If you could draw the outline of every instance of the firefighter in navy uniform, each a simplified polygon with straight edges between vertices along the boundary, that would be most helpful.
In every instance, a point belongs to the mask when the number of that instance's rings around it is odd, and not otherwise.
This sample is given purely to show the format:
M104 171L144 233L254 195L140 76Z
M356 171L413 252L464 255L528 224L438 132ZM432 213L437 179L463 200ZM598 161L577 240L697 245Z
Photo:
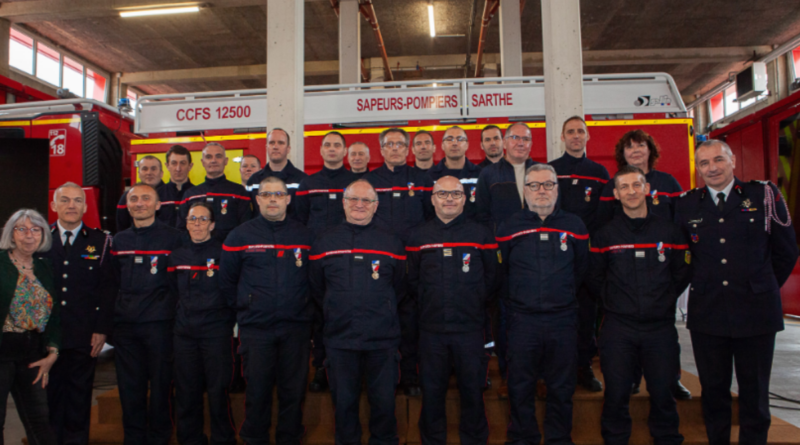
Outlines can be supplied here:
M291 197L283 181L276 177L267 177L259 184L257 200L261 214L233 230L224 243L220 269L222 294L228 297L230 306L236 308L244 376L247 382L245 393L245 416L239 434L244 443L256 445L268 444L272 415L273 388L277 385L278 403L278 416L275 435L276 443L287 444L299 444L303 436L302 409L308 374L313 305L309 293L308 269L309 265L308 253L314 240L313 232L294 219L288 217L287 212Z
M507 443L539 444L542 436L536 423L535 398L537 378L543 378L547 389L545 428L544 434L548 443L571 443L572 414L572 398L576 387L578 302L575 293L580 286L588 267L588 232L579 217L558 208L558 185L555 170L548 164L535 164L526 173L525 198L528 208L512 216L499 226L496 237L501 251L501 263L505 271L507 289L504 294L507 310L508 334L508 392L510 403L510 421L507 433Z
M481 168L471 162L465 157L469 144L466 132L462 128L455 126L445 130L442 142L442 148L445 153L445 158L427 171L434 183L444 176L452 176L460 180L466 194L464 212L468 218L474 219L476 214L476 199L477 183Z
M601 420L601 431L605 444L628 444L631 436L631 419L629 407L631 381L638 376L637 367L643 368L650 398L649 427L655 443L680 445L684 440L679 431L679 415L673 394L676 374L680 372L678 337L675 321L676 301L690 281L691 272L688 240L676 223L659 217L648 211L646 199L650 189L641 170L630 165L622 168L615 175L615 195L624 211L592 236L590 273L586 281L594 295L601 295L605 313L600 339L601 365L606 384L605 399Z
M346 151L346 143L344 137L341 133L333 131L326 134L323 138L320 150L324 163L322 170L303 179L295 195L294 205L296 218L319 236L325 229L341 224L344 220L344 212L341 199L345 188L351 183L357 179L356 175L344 168L343 161ZM315 372L313 380L309 383L309 390L313 392L321 392L328 388L327 376L323 367L325 356L325 352L322 337L322 319L315 320L312 351ZM320 314L317 310L314 315Z
M89 440L89 428L93 386L97 357L113 327L113 308L115 292L111 270L111 237L99 230L86 227L81 220L87 209L85 194L78 184L68 182L56 189L51 207L59 218L52 228L53 246L45 255L52 263L56 289L55 304L60 304L62 341L59 358L51 370L47 392L51 424L56 435L58 444L87 444Z
M500 161L503 157L504 152L503 139L503 132L497 125L487 125L482 129L480 145L485 154L485 159L477 165L482 169Z
M359 179L368 173L369 173L370 149L364 142L357 141L357 142L352 143L348 149L347 155L348 163L350 167L350 171L355 175L356 179Z
M419 343L420 373L423 400L419 424L423 444L442 444L446 443L447 424L445 406L451 368L455 368L460 395L460 417L459 429L462 444L486 444L489 434L483 399L482 389L486 382L484 322L487 301L496 289L497 245L491 232L488 228L467 218L464 208L466 198L463 185L454 176L444 176L434 185L433 202L437 216L414 231L407 246L409 278L408 292L419 313L420 337Z
M739 389L739 443L766 445L771 419L769 405L769 383L776 333L784 329L780 289L792 272L798 257L796 237L784 199L774 184L757 181L741 182L733 173L736 160L726 143L710 139L698 146L695 155L696 168L707 186L686 193L676 204L676 220L690 239L691 260L694 272L690 288L687 328L691 331L693 349L702 388L703 411L709 443L713 445L730 444L732 414L730 389L734 365Z
M161 160L151 155L147 155L137 161L137 169L139 181L151 186L157 191L160 201L170 202L167 198L167 190L163 181L163 172ZM116 219L116 232L118 233L132 226L132 219L127 206L127 199L126 192L121 197L117 206ZM165 208L163 213L160 209L155 216L163 222L168 223L171 213Z
M397 128L389 128L378 135L385 164L363 177L376 189L380 202L375 215L378 222L398 236L403 243L407 242L411 231L434 215L430 197L432 192L433 182L427 172L407 166L406 161L408 154L409 136L404 130ZM400 350L402 357L400 386L406 395L417 396L421 395L417 373L417 343L418 329L416 323L416 315L409 300L400 308L402 324L402 340Z
M202 201L210 205L214 209L215 217L215 229L213 234L217 239L224 241L229 232L242 223L250 219L250 199L242 185L227 180L224 171L228 161L224 146L211 142L204 147L202 153L202 161L206 174L206 181L194 187L187 192L181 206L181 219L178 224L179 229L184 230L190 206L195 202Z
M154 215L160 206L155 189L147 184L140 183L133 186L127 194L128 209L133 219L133 226L117 234L112 241L113 269L119 289L114 311L114 337L116 373L122 407L125 443L167 445L172 435L172 423L170 413L170 387L172 379L173 344L173 325L177 297L170 289L167 268L168 256L180 246L181 232L157 220Z
M559 177L559 194L562 209L579 216L587 227L590 234L594 234L600 227L595 215L603 186L609 181L609 174L605 167L589 159L586 155L586 144L590 138L585 121L579 116L573 116L566 120L562 127L561 139L565 144L566 151L563 156L550 162ZM578 359L578 381L580 385L591 391L597 392L602 391L602 384L595 377L592 368L592 360L597 352L595 335L597 316L597 302L584 284L577 292L579 307Z
M413 169L423 172L427 172L435 165L434 160L434 155L436 150L436 146L432 134L425 130L419 130L413 135L411 149L414 156L414 165Z
M265 167L251 176L247 182L246 189L252 200L252 214L256 219L260 214L257 199L258 189L262 180L273 176L283 180L293 200L302 180L308 176L305 172L296 168L288 158L291 149L290 138L287 132L280 128L274 128L267 134L267 154L268 162ZM288 210L288 216L293 217L294 210L291 204Z
M164 185L163 193L160 193L161 204L161 208L157 214L158 218L171 227L178 227L178 220L180 217L180 206L187 191L194 186L189 179L188 176L193 167L191 153L184 147L180 145L174 145L166 152L166 167L170 175L170 181Z
M530 158L532 143L531 132L525 123L517 122L508 127L503 140L505 155L496 162L482 169L479 176L476 194L476 220L495 231L500 224L524 208L524 195L525 171L531 166L537 163ZM504 300L500 299L497 305L494 341L502 381L498 389L498 395L502 398L507 397L506 337L507 330ZM495 131L491 129L484 133L485 138L493 139Z
M640 169L644 172L651 189L647 199L650 212L666 220L672 220L674 213L674 201L682 192L682 188L675 178L670 174L656 170L655 167L660 157L660 149L654 138L642 130L634 130L625 134L618 142L615 147L615 159L619 170L626 165L632 165ZM601 227L622 211L620 205L613 196L614 184L612 180L603 188L596 214L597 224Z
M222 242L211 236L214 226L214 216L212 207L200 200L191 205L186 225L191 243L171 252L168 270L173 293L179 297L174 329L176 426L178 443L186 445L207 444L208 439L203 432L204 414L204 392L208 392L208 401L212 444L223 445L234 445L236 441L231 414L228 387L232 378L233 359L232 338L235 315L219 285L219 270Z
M395 386L398 380L400 325L397 305L404 299L406 282L406 257L402 242L373 218L379 205L377 193L367 181L360 179L346 188L343 203L345 207L346 222L325 232L314 244L310 255L311 265L309 276L313 296L323 311L327 368L335 410L335 442L339 444L361 444L361 428L359 418L359 400L361 396L362 376L365 380L370 408L370 443L377 445L398 445L398 432L395 411Z

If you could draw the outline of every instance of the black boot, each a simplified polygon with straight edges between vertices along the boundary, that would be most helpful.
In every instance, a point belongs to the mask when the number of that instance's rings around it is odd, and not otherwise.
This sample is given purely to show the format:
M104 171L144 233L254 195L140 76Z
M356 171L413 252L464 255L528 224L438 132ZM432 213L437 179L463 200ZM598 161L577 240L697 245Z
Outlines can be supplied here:
M632 384L631 393L633 395L635 395L640 393L640 383L638 382Z
M601 383L595 376L591 367L592 366L584 367L578 369L578 384L588 390L592 392L599 392L603 390L603 387Z
M327 374L325 368L316 368L315 374L313 379L309 384L309 391L315 393L323 392L329 389L329 384Z
M415 397L421 396L421 388L419 384L415 378L409 379L405 381L401 381L399 386L400 388L406 396Z
M682 385L682 383L678 380L674 389L673 393L674 397L678 400L688 400L692 399L692 395L690 391Z

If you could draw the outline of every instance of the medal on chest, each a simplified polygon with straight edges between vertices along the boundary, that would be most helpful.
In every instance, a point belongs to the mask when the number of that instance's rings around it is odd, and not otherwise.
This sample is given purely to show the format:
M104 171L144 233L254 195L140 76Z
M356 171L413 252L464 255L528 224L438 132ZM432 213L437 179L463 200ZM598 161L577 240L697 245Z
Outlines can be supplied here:
M653 190L651 193L652 203L653 205L657 205L660 203L658 198L657 191L658 190Z
M560 248L563 252L568 250L567 241L567 233L563 232L560 235Z
M300 248L295 248L294 250L294 254L296 261L295 263L297 267L301 267L303 263L302 260L302 252Z
M592 187L586 187L585 190L585 200L586 202L590 202L591 200Z
M414 185L414 183L410 182L407 184L408 188L408 196L412 197L415 196L415 193L413 189Z
M471 254L465 252L462 256L462 262L463 264L462 271L466 273L470 270L469 266L470 264Z
M155 275L158 271L157 266L158 268L158 256L151 256L151 261L150 259L151 264L151 268L150 270L151 274Z
M221 202L221 214L227 214L228 199L223 199Z
M212 277L214 276L214 272L213 267L215 264L215 259L211 258L207 260L207 275L208 277Z
M665 256L664 243L660 241L657 245L658 259L661 262L665 262L666 258Z
M475 193L476 195L476 187L472 186L470 190L470 202L473 202L473 204L476 200Z
M372 272L372 277L375 281L379 279L379 274L380 262L379 260L375 260L371 263L373 274Z

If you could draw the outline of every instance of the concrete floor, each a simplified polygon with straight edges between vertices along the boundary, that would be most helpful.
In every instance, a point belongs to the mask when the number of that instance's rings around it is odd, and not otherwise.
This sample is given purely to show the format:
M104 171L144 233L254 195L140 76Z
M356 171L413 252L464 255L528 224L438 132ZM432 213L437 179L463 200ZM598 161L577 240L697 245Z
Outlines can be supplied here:
M771 387L771 392L789 398L800 400L800 321L786 319L786 329L778 334L772 372ZM105 351L99 362L95 379L95 396L115 386L116 380L112 355ZM7 413L4 431L4 442L10 444L20 444L25 433L12 399L10 396L7 403ZM681 360L683 370L697 374L689 333L683 321L677 322L682 350ZM773 400L771 404L793 408L793 410L772 407L772 414L800 428L800 404L796 404L778 400ZM737 386L734 378L732 391L737 391Z

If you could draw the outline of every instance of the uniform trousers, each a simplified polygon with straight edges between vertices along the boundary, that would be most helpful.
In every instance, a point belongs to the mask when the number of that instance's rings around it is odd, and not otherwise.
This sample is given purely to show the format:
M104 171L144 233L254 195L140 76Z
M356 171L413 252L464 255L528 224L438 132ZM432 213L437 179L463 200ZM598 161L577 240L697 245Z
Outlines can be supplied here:
M578 315L579 319L578 324L578 368L586 368L591 366L593 357L597 354L596 332L597 316L597 302L590 294L588 288L584 285L578 289L577 296L579 307Z
M61 445L84 445L89 443L89 436L93 386L97 359L91 356L91 346L83 348L60 349L58 359L51 369L47 388L48 403L50 414L50 422L57 438L57 443Z

